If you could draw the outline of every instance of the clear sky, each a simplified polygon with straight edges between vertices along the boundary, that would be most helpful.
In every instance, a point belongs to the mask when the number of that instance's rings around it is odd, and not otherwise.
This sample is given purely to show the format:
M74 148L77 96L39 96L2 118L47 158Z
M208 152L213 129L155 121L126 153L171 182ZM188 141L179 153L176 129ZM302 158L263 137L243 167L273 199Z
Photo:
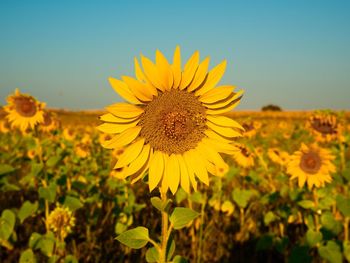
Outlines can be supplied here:
M321 0L259 1L196 1L192 0L162 1L77 1L32 1L0 0L0 104L5 104L5 98L16 88L31 94L51 107L78 109L97 109L121 100L108 84L108 76L134 75L133 59L141 53L154 59L155 50L160 49L170 60L177 44L181 46L184 62L195 50L199 50L202 59L209 54L212 66L227 58L228 66L221 84L234 84L246 91L238 109L258 109L269 103L277 104L286 109L315 109L319 108L350 109L350 1Z

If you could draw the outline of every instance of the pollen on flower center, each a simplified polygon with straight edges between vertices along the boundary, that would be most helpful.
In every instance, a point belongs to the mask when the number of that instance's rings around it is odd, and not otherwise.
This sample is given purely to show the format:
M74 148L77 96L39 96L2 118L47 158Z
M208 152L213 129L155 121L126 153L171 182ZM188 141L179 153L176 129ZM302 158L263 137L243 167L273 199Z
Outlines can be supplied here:
M15 107L17 112L21 115L25 117L31 117L35 115L37 110L35 103L31 98L21 97L17 97L19 98L15 98Z
M141 127L141 135L155 150L159 150L169 154L176 153L180 154L191 149L194 149L204 136L204 132L206 127L205 109L195 96L193 94L186 91L176 90L170 90L161 94L146 106L140 121Z
M306 172L309 173L313 174L318 172L321 166L322 162L322 161L319 155L315 152L309 152L303 154L300 161L300 168Z

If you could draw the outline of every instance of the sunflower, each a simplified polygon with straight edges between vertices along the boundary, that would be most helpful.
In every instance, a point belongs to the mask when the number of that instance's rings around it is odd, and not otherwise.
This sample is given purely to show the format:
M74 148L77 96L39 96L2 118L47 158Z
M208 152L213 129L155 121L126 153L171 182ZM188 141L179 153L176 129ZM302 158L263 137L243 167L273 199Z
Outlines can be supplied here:
M47 111L44 111L44 120L42 124L41 122L40 129L44 132L50 132L56 129L57 129L58 125L58 121L55 114L51 112Z
M315 113L309 118L308 123L309 130L313 133L317 141L322 142L328 142L336 140L340 135L341 137L341 126L337 119L337 118L334 114L326 113Z
M327 184L333 180L330 174L336 172L336 169L332 161L334 157L328 149L324 149L319 147L315 144L309 146L302 144L299 150L290 156L290 160L287 165L287 172L291 175L291 179L298 178L298 184L300 188L304 186L306 181L310 190L314 185L317 187L323 187L327 181Z
M16 88L15 95L10 95L7 99L8 105L5 106L4 109L7 113L6 117L11 124L11 128L18 127L22 132L26 132L29 129L34 129L36 125L44 121L44 113L43 108L45 107L45 103L38 102L35 98L29 95L20 93L21 92Z
M9 132L11 127L10 126L9 122L5 119L3 120L1 120L0 123L0 132L3 133L7 133Z
M76 155L80 157L81 158L86 158L91 155L90 151L90 147L89 144L83 143L84 142L80 142L74 145L76 146L74 148Z
M71 141L73 141L74 140L76 136L76 132L75 131L72 127L67 127L69 128L65 128L63 131L63 136L66 140Z
M180 185L186 192L190 192L190 184L195 191L197 187L197 179L207 185L209 185L208 166L214 165L216 169L211 169L210 173L217 175L216 170L226 169L226 164L219 153L233 154L235 147L232 143L233 138L240 136L242 128L236 121L222 115L236 107L241 98L242 92L233 92L234 87L228 85L216 87L226 68L226 60L216 66L208 74L209 58L199 63L199 52L195 51L182 70L181 63L180 48L176 47L172 64L170 64L161 52L156 50L156 63L141 55L142 68L135 57L135 65L136 79L124 75L121 80L110 78L110 83L117 93L129 103L117 103L106 108L108 112L100 118L104 123L97 128L101 131L113 135L112 139L103 144L104 147L112 149L124 146L126 150L120 157L114 168L127 167L125 173L132 178L132 182L139 181L148 170L148 182L150 191L159 186L163 192L171 191L174 195Z
M66 207L64 207L60 205L58 205L49 215L47 219L47 223L50 229L51 229L57 234L61 241L62 240L68 235L68 234L72 232L72 229L75 225L75 218L71 210L70 210Z
M271 161L282 166L286 164L288 162L289 158L289 154L286 152L274 147L275 148L269 148L267 152L267 154Z
M253 152L251 151L245 146L241 144L239 145L237 145L238 151L235 151L232 155L233 159L235 160L238 165L244 168L249 168L254 166L255 162L254 156L255 156Z
M247 121L242 124L242 126L244 129L244 131L243 136L249 138L250 138L254 137L259 129L261 128L262 124L260 122L254 121Z

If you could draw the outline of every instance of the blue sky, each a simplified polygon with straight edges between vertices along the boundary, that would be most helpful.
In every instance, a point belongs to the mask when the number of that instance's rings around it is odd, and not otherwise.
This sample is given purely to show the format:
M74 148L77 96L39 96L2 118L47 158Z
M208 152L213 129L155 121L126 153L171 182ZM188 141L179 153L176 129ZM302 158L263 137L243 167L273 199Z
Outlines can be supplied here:
M350 109L350 1L280 1L179 1L30 1L0 0L0 104L5 104L5 98L16 88L31 94L51 107L77 109L98 109L121 100L108 85L109 75L118 78L123 75L133 75L133 59L141 53L154 59L155 50L160 49L170 60L176 45L181 45L183 61L188 59L195 50L199 50L202 58L210 55L212 67L225 58L229 63L222 84L234 84L246 91L239 109L258 109L269 103L277 104L286 109L317 109L321 108Z

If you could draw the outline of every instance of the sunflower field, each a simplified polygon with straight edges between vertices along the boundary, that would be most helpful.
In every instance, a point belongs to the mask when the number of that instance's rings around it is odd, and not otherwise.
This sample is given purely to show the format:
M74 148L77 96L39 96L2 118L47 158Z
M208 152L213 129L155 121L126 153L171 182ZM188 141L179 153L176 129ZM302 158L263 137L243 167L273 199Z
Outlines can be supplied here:
M349 113L324 110L305 112L236 112L231 110L241 101L242 91L234 91L234 86L216 86L225 71L226 61L208 71L209 59L199 62L199 52L194 53L182 69L180 49L176 48L172 64L157 50L155 63L141 56L142 71L139 61L135 61L136 78L123 76L121 80L110 78L110 84L126 102L113 104L103 112L71 112L46 109L46 105L30 95L17 90L7 98L7 103L0 112L0 262L275 262L350 262L349 222L350 218L350 134Z

